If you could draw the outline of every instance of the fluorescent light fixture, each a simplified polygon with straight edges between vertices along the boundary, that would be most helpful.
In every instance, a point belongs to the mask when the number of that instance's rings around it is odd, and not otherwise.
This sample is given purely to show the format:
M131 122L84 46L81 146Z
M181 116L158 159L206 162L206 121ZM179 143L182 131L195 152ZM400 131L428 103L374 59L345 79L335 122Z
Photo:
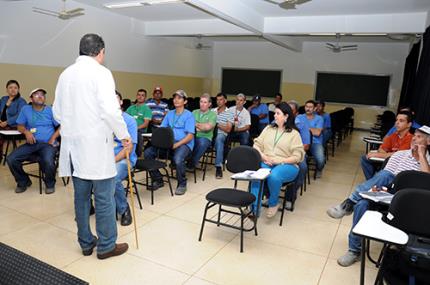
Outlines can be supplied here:
M142 1L134 1L132 2L124 2L110 3L104 4L105 7L111 9L125 8L132 7L137 7L142 6L144 5L140 2Z
M140 2L145 5L151 5L164 4L177 3L184 2L184 0L141 0Z

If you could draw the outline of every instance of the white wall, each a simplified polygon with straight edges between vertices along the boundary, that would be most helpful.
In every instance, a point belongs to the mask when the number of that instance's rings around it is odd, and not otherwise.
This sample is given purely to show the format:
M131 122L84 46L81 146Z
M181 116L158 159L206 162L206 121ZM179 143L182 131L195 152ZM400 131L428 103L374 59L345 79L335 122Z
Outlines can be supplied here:
M0 1L0 63L7 63L52 66L67 66L73 62L78 54L79 39L86 33L98 33L104 38L106 45L106 66L112 70L156 74L201 77L206 77L210 76L212 55L210 51L202 51L190 49L170 41L154 38L147 38L134 32L135 21L113 13L81 4L74 1L67 1L67 8L85 7L85 15L69 20L63 20L50 16L32 12L32 6L56 10L61 10L61 1L45 0L27 0L25 1Z
M372 74L388 74L392 75L392 79L391 84L392 94L398 94L401 88L404 64L404 62L409 51L409 43L358 43L358 50L340 53L334 53L325 48L325 43L311 42L305 42L301 53L293 52L270 43L264 42L244 42L239 44L236 42L217 42L214 48L214 55L212 72L214 79L220 79L222 67L256 68L261 69L277 69L283 71L283 82L288 82L314 84L315 80L316 71L329 71L363 73ZM392 98L391 103L395 102L397 98Z

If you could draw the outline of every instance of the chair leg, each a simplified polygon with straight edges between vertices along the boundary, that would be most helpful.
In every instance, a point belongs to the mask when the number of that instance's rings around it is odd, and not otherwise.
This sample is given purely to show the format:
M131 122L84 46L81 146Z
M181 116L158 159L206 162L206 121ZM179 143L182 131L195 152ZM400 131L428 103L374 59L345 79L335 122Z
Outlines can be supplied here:
M240 236L240 252L243 253L243 239L244 225L244 221L243 212L241 215L241 221Z
M42 182L43 178L42 175L43 175L40 165L39 166L39 191L41 195L42 193Z
M280 221L279 226L282 226L283 222L284 215L285 211L287 196L286 194L289 189L289 186L286 186L284 193L283 202L282 204L281 217Z
M168 171L165 167L164 169L166 173L167 180L169 187L170 193L172 197L174 196L171 183Z
M8 152L10 141L11 140L7 140L6 144L6 148L4 153L4 157L3 164L4 165L6 164L6 160Z
M208 209L208 207L210 203L211 202L208 202L205 207L205 209L203 217L200 231L199 238L198 240L200 241L202 240L202 236L204 228L205 220L206 222L206 217Z
M222 207L223 206L219 205L218 215L217 224L218 228L220 226L220 222L221 214Z
M133 178L132 182L134 191L135 191L139 206L141 210L143 209L139 193L138 192L137 186Z

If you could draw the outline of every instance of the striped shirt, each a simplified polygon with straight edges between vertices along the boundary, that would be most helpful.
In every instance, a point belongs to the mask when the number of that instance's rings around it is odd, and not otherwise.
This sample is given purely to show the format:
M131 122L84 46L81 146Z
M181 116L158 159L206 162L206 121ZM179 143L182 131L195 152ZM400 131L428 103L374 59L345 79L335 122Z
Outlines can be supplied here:
M228 124L226 123L228 122L232 124L233 124L233 118L232 113L228 111L228 108L225 108L224 112L218 113L218 108L214 108L211 110L217 114L217 124L224 125ZM222 134L226 135L228 134L218 128L218 134Z
M395 175L403 171L410 170L414 170L419 171L421 170L421 166L418 160L417 160L412 156L412 152L409 148L409 150L404 150L395 152L389 159L384 169L390 172ZM428 162L430 162L430 157L428 152L426 156Z
M167 103L166 103L162 101L161 100L159 104L153 99L152 98L146 101L146 105L151 109L152 113L152 119L161 120L164 118L165 113L166 113L169 111Z

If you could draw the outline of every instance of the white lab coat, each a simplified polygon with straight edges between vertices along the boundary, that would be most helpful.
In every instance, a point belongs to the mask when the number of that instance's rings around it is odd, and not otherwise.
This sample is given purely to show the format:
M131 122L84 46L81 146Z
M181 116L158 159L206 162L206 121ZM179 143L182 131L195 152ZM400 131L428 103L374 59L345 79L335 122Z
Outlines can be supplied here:
M57 84L53 106L54 117L61 125L61 143L59 163L59 176L74 176L83 179L96 180L112 178L116 175L116 170L114 157L113 132L120 140L130 137L123 119L115 91L115 84L111 72L106 68L98 63L94 58L87 56L79 56L75 63L62 72ZM73 173L71 173L71 162L73 166Z

